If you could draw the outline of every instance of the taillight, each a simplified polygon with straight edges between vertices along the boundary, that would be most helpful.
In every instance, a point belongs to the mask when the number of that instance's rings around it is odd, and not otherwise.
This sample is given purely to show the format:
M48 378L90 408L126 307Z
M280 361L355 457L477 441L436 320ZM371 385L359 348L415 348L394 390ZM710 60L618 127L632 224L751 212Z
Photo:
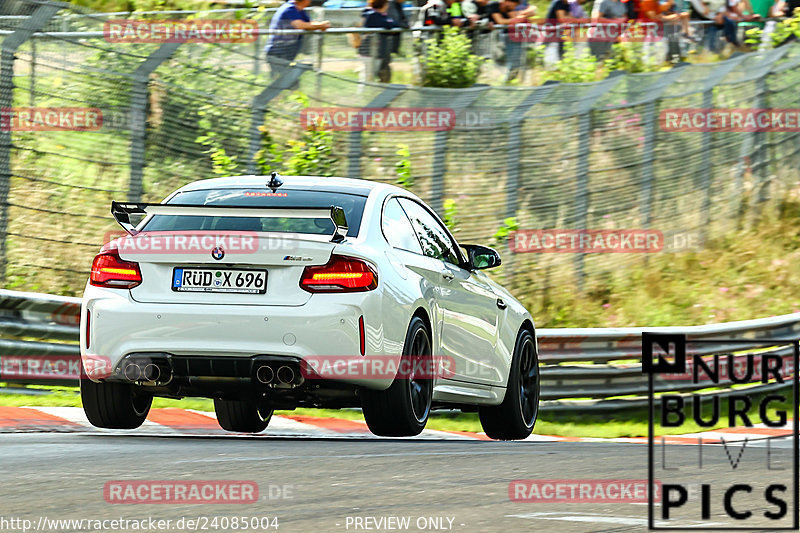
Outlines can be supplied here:
M113 288L118 288L129 289L138 286L142 280L141 272L138 263L127 261L121 259L117 250L111 249L100 253L94 259L90 276L90 284L94 286Z
M306 266L299 284L301 288L311 293L328 292L361 292L373 290L377 287L378 281L377 273L373 267L365 261L351 257L332 255L327 264L319 266Z

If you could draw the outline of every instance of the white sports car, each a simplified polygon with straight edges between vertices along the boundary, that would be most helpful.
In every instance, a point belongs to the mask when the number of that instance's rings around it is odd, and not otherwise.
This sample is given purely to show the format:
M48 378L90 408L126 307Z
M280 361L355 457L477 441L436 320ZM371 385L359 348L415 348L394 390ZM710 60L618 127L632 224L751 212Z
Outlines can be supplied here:
M103 428L136 428L144 422L154 396L177 398L193 396L213 398L220 427L233 432L259 432L266 428L274 409L361 407L370 431L381 436L415 436L424 429L431 409L444 408L478 411L485 434L496 439L523 439L531 433L538 413L540 377L534 323L529 313L513 296L481 271L501 264L496 251L480 245L459 245L437 215L416 196L399 187L362 180L310 177L283 177L274 173L270 176L248 176L201 180L182 187L160 204L112 203L112 214L128 234L105 245L95 258L82 301L81 352L86 371L81 383L82 404L90 423ZM96 371L100 360L105 361L106 372Z

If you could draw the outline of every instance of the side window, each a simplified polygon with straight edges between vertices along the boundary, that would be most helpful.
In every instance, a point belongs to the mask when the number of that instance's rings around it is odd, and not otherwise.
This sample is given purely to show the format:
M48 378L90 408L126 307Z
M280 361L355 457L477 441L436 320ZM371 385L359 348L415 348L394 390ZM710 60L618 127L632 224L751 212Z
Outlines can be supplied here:
M413 228L405 213L396 199L392 198L386 204L383 212L382 221L382 231L388 242L392 247L421 254L422 250Z
M417 203L401 197L399 200L412 224L422 246L423 253L428 256L443 260L454 265L459 265L459 255L454 249L450 238L447 232L441 225L427 210Z

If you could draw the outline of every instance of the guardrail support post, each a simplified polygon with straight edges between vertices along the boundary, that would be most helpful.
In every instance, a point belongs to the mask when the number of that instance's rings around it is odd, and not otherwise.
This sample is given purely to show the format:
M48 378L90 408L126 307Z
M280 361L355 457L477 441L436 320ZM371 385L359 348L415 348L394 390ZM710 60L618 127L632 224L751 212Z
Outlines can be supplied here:
M44 4L40 6L9 35L2 42L0 49L0 110L12 108L13 104L13 93L14 85L13 81L15 54L21 45L31 37L33 33L42 29L61 8L61 6ZM7 245L9 208L8 201L12 173L11 168L11 130L10 126L0 127L0 282L5 282L7 262Z
M247 167L249 174L256 174L256 164L255 157L260 148L260 133L258 128L263 125L264 117L268 103L282 92L291 88L297 81L303 73L311 69L311 66L303 63L295 63L283 70L280 76L276 79L253 99L250 132L250 136Z
M143 174L145 165L146 133L149 76L159 65L172 56L181 43L167 43L162 45L137 67L133 74L131 89L130 108L129 116L131 125L130 170L130 176L128 196L128 201L135 202L140 201L143 195Z

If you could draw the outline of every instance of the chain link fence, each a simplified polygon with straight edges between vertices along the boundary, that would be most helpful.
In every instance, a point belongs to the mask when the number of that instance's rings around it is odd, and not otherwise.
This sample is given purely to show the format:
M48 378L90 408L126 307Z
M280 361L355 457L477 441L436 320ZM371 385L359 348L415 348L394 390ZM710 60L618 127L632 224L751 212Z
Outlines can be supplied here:
M88 108L102 113L102 127L80 131L0 127L0 286L73 296L81 292L94 254L116 227L108 212L111 200L159 201L180 185L215 175L209 148L197 139L211 136L240 174L261 171L253 159L268 141L288 146L302 142L304 131L299 117L304 107L448 108L458 116L481 116L478 121L459 120L449 131L332 131L335 175L396 183L399 146L407 145L412 178L407 186L453 222L458 240L498 246L506 263L495 275L514 289L550 298L560 293L591 290L592 284L624 273L623 266L644 264L649 254L511 253L505 240L494 236L508 229L655 229L667 234L692 231L710 239L740 227L797 186L799 138L796 132L722 132L680 133L663 130L659 113L670 108L800 108L800 45L740 55L719 63L687 65L656 73L616 75L597 83L510 87L482 85L456 90L361 82L348 76L297 64L273 80L255 51L264 44L165 43L155 44L110 43L103 38L102 21L60 3L19 1L17 15L26 19L1 35L0 106L3 110ZM41 34L55 18L69 16L81 34Z

